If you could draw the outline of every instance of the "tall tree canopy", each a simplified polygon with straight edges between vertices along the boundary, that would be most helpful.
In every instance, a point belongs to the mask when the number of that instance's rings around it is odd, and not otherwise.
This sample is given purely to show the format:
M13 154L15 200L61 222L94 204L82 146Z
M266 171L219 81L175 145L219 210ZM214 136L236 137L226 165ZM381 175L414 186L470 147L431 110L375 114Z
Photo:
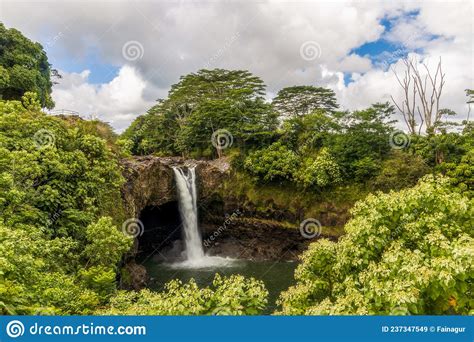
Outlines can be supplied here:
M40 103L42 107L52 108L54 103L51 97L52 88L51 73L52 71L45 52L40 44L33 42L27 38L19 31L15 29L6 29L4 25L0 22L0 94L1 98L18 100L28 91L36 92L38 94Z
M234 143L242 146L246 143L256 143L274 134L277 114L264 100L265 86L262 80L247 71L215 69L213 70L203 70L183 76L178 83L172 86L167 99L159 101L157 105L150 109L146 115L140 118L125 132L124 136L134 141L134 152L139 153L161 152L166 153L194 153L203 154L208 156L213 154L214 149L211 138L214 132L221 130L226 130Z
M192 73L181 77L179 82L171 87L167 100L162 102L162 108L172 108L173 105L185 105L192 109L201 103L210 100L218 100L229 99L237 101L241 101L254 99L261 97L265 94L265 85L259 77L252 75L249 71L217 69L210 70L202 69L196 73Z
M293 117L303 116L312 112L316 109L323 109L331 112L337 109L338 107L335 94L331 89L321 87L307 86L294 86L285 88L279 91L277 95L273 100L273 104L282 116Z
M390 144L390 135L393 131L393 127L394 121L390 119L394 112L394 107L387 103L377 103L366 109L350 112L342 112L338 113L338 120L341 126L341 130L339 134L332 136L328 143L337 159L340 164L347 174L359 180L375 175L378 169L380 162L388 153L391 149Z

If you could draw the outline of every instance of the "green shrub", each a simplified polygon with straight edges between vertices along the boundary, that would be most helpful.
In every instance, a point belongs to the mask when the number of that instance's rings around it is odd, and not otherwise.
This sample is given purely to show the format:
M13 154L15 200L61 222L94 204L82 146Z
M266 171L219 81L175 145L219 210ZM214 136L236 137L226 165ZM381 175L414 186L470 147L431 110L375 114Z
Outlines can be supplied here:
M467 154L463 156L459 164L451 163L446 163L441 165L447 176L451 178L453 184L458 191L462 193L471 198L474 198L474 149L471 149Z
M110 267L100 266L93 266L87 269L81 269L79 272L79 277L81 281L87 288L91 289L97 293L100 297L103 302L106 299L115 292L116 288L116 273L114 272L114 268Z
M382 164L380 172L374 179L372 183L376 189L385 191L394 190L399 190L408 187L414 186L421 177L430 172L430 167L425 163L421 157L400 151L393 151L387 160L385 160Z
M316 187L322 188L339 183L342 179L339 167L337 163L326 148L323 147L315 159L309 158L304 162L302 167L296 172L297 183L305 188Z
M129 250L132 244L132 239L117 229L117 227L112 223L112 219L108 217L102 217L95 223L89 225L86 229L86 236L88 244L85 246L84 253L84 257L88 260L88 264L115 267L120 260L123 254Z
M299 160L297 155L279 142L277 142L265 149L259 150L252 153L247 157L244 163L244 166L247 171L258 179L264 182L279 181L291 181L299 164Z
M262 312L266 305L268 293L263 283L252 278L247 279L239 275L234 275L222 278L217 273L211 287L199 288L193 280L184 284L177 280L167 283L163 292L153 292L147 289L137 292L119 291L110 301L110 305L106 308L97 312L98 314L111 315L254 315Z
M320 240L312 244L302 257L302 262L295 272L297 284L281 295L279 302L282 306L280 314L472 314L474 307L474 231L474 201L460 195L452 190L448 179L427 176L416 186L397 193L370 195L363 201L357 203L352 211L353 218L345 225L346 234L337 243L326 240Z
M74 274L67 272L70 268L75 268L78 264L78 245L69 239L62 238L49 241L40 230L31 227L29 230L8 228L0 224L0 313L5 314L90 314L99 303L100 299L98 294L77 280Z
M120 188L124 180L120 172L116 157L108 142L89 130L97 125L87 125L82 121L49 116L42 112L35 94L28 93L19 101L0 101L0 314L26 314L45 313L68 314L89 314L115 290L115 266L130 247L132 241L121 232L108 216L120 220L122 213Z
M351 168L353 171L356 181L363 181L369 178L375 177L378 173L380 169L380 161L375 160L371 157L365 157L355 161L351 164Z

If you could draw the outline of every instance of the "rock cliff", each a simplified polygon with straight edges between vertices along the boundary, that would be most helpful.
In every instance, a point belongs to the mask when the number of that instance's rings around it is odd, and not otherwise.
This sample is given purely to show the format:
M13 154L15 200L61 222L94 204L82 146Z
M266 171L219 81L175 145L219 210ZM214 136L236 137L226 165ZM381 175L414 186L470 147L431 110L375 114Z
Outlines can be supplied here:
M176 157L166 157L145 156L122 160L126 182L122 190L122 194L124 201L126 211L129 217L138 217L141 211L148 206L159 206L171 201L176 201L176 191L172 166L196 166L197 182L199 201L204 201L213 195L222 183L224 178L228 175L230 167L227 159L223 158L210 161L206 161L187 159Z

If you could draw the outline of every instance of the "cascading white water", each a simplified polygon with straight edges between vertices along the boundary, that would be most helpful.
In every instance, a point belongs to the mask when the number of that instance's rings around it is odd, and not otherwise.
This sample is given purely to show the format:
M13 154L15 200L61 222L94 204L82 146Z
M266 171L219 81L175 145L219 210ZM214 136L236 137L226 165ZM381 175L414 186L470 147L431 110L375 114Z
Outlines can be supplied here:
M189 167L187 175L183 169L177 167L173 167L178 191L179 209L183 225L186 259L196 262L204 258L204 253L201 236L198 226L197 211L197 196L195 180L195 167Z
M222 267L229 266L235 261L232 259L205 255L203 247L202 240L198 225L197 202L196 175L194 167L189 167L186 173L183 168L173 167L178 193L179 209L184 231L185 260L177 263L173 263L172 267L197 268L201 268L221 266Z

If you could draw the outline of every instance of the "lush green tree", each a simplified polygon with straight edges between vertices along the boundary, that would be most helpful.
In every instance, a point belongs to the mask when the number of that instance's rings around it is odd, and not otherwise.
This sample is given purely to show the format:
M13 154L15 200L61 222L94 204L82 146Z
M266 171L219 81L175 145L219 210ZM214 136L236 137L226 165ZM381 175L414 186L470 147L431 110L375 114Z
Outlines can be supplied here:
M265 88L262 80L247 71L216 69L212 70L203 70L181 77L180 82L172 86L167 99L162 100L145 115L141 117L124 133L124 137L134 141L133 152L138 153L145 153L156 152L164 154L194 154L208 156L221 152L220 144L217 149L213 143L212 137L215 132L225 130L229 140L234 144L243 148L248 144L253 145L268 141L273 136L277 123L277 114L269 104L265 103L263 96Z
M315 186L320 188L338 184L343 178L349 182L363 182L374 177L379 173L382 161L388 157L391 149L390 142L390 137L393 130L391 117L394 113L394 108L387 103L383 104L377 103L365 110L350 112L326 112L319 109L309 114L288 119L283 122L280 137L275 147L267 148L249 156L244 164L247 171L262 180L269 181L276 173L269 170L279 170L285 174L284 179L293 181L305 188ZM282 168L288 164L286 160L291 160L297 170L290 177L288 168ZM286 158L290 154L294 154L293 158ZM263 161L258 158L269 158ZM272 163L267 162L272 159Z
M274 181L276 182L289 181L293 180L294 175L299 163L299 159L297 155L279 142L276 142L267 148L253 152L247 157L244 163L244 166L247 171L258 179L264 182L270 182Z
M85 227L98 216L112 214L119 220L121 213L116 211L120 208L113 203L121 198L119 190L123 180L117 161L103 139L75 128L70 128L59 118L46 115L39 110L39 106L28 104L29 93L23 103L16 101L0 102L0 173L5 179L0 192L0 209L2 213L2 220L7 226L25 224L42 225L46 227L52 236L71 236L81 239L85 238Z
M130 238L117 229L117 228L113 223L111 218L107 217L101 217L98 221L93 223L86 227L86 234L87 244L84 250L84 257L88 260L86 264L108 266L113 268L121 259L124 253L130 249Z
M302 158L312 160L321 148L328 148L338 164L342 178L352 181L364 182L368 179L376 176L380 169L381 162L386 158L391 149L390 142L390 136L393 130L391 117L394 113L394 108L387 103L383 104L377 103L367 109L353 112L333 112L329 113L319 109L307 115L288 119L283 122L280 142L299 152Z
M132 143L130 149L133 155L145 155L153 153L167 155L176 155L180 153L175 145L180 128L174 114L170 111L158 112L157 108L153 107L144 115L139 116L127 129L122 135L120 139L129 139Z
M209 156L217 149L218 153L221 145L223 149L231 146L238 147L244 150L248 147L266 144L271 140L275 133L272 128L276 127L276 116L270 105L260 99L252 101L244 102L242 106L236 106L233 102L228 100L210 101L198 107L189 117L184 127L180 130L176 141L176 145L180 151L186 151L188 155L192 151L199 151L198 155L204 155ZM217 141L218 137L212 138L213 134L221 134L222 141Z
M474 195L474 149L472 149L462 157L460 163L445 163L441 165L441 168L446 175L451 178L453 184L458 191L473 199Z
M181 77L179 82L171 86L171 89L166 100L160 101L159 107L163 109L173 109L179 118L184 118L191 112L201 103L208 100L222 100L229 99L235 102L255 99L263 97L265 93L265 85L261 79L247 71L241 70L235 70L215 69L211 70L201 69L196 73L192 73Z
M376 174L379 164L387 155L391 149L390 142L390 135L393 130L392 124L395 122L390 119L394 112L394 108L387 103L383 104L377 103L367 109L353 112L338 112L338 120L342 128L340 133L334 135L328 143L328 145L343 171L345 178L351 178L355 177L358 182Z
M100 301L100 295L76 280L75 269L81 264L78 256L80 252L79 243L69 238L58 238L51 240L41 229L31 226L16 229L7 227L0 223L0 314L91 314Z
M280 301L282 314L469 314L473 314L474 237L474 201L452 191L449 179L428 177L413 188L387 194L370 195L363 201L357 203L352 211L352 218L345 226L346 234L337 243L322 239L312 244L302 257L302 262L294 273L298 284L282 294Z
M294 86L281 89L273 100L272 103L282 116L287 117L299 117L310 113L317 109L319 109L330 112L337 110L338 106L335 94L333 90L327 88L311 86Z
M54 103L51 97L52 88L51 73L52 71L45 52L40 44L33 42L21 34L21 32L15 29L6 29L4 25L0 22L0 98L7 99L14 99L19 100L27 91L37 92L42 107L52 108Z
M458 163L462 157L470 148L474 142L472 133L466 131L465 134L460 134L452 132L446 132L439 134L433 134L425 136L420 136L418 135L410 137L410 144L408 148L411 152L421 157L429 166L434 167L444 163Z
M129 139L125 138L120 138L122 139L117 139L116 144L119 149L119 153L124 157L129 157L132 155L133 141Z
M280 141L292 149L297 150L304 154L312 150L318 151L317 150L327 145L330 141L332 136L341 132L342 128L337 118L332 114L318 109L311 113L303 116L289 118L283 121Z
M339 167L337 163L330 153L327 148L322 148L315 159L311 158L306 159L301 167L296 172L295 178L297 179L297 183L302 185L305 188L315 187L322 188L339 183L342 179Z
M106 140L100 138L102 128L95 129L81 120L66 120L44 114L35 94L26 92L21 101L0 101L0 309L2 313L15 314L55 313L60 314L89 314L116 289L116 267L124 252L131 247L132 240L124 235L116 226L124 220L121 206L120 190L123 180L117 160ZM114 216L115 223L109 218L101 217L107 215Z
M382 159L376 159L372 156L367 156L356 160L352 162L351 166L351 170L355 181L362 182L377 176L381 168L380 164Z
M372 184L376 189L385 191L396 190L401 190L401 189L414 186L420 178L432 170L423 160L422 158L417 155L398 150L393 150L390 154L387 159L382 162L380 171L377 176L372 178Z

